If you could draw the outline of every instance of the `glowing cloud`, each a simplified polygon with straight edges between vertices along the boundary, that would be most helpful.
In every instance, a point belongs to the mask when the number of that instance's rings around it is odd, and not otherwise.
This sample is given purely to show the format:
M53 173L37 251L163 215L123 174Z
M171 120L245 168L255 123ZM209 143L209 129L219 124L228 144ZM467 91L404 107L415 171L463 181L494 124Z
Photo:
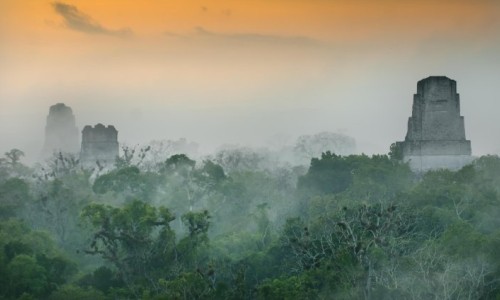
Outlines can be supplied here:
M128 36L132 34L131 28L124 28L116 30L108 29L104 27L88 15L80 11L76 6L67 4L60 2L53 2L53 7L56 12L57 13L64 18L64 23L66 27L76 31L82 32L90 34L103 34L123 37Z

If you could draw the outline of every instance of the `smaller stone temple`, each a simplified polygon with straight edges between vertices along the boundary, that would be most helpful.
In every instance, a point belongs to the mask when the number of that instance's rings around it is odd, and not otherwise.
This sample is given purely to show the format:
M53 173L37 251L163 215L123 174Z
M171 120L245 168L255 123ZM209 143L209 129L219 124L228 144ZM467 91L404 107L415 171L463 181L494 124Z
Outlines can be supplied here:
M82 164L95 164L97 161L102 164L110 164L114 163L116 158L119 154L118 131L111 125L105 126L99 123L93 127L88 125L84 127L82 134L82 138L80 158Z
M460 116L460 100L456 88L456 81L444 76L432 76L419 81L417 85L417 92L414 96L412 114L408 121L408 129L405 141L395 143L396 151L401 154L403 161L408 162L413 171L422 172L433 169L444 169L457 170L472 161L471 152L471 142L465 138L464 116Z
M78 146L79 142L78 129L75 124L75 116L74 116L71 108L62 103L58 103L51 106L46 120L45 135L45 139L42 154L43 157L47 157L51 155L55 152L63 152L78 153Z

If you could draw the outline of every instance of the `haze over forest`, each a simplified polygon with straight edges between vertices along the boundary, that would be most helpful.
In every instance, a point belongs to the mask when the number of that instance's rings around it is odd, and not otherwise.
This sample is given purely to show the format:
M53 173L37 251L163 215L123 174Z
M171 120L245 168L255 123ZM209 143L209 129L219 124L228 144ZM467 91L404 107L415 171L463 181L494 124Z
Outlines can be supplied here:
M0 0L0 299L35 299L254 300L316 299L413 300L500 299L500 159L498 81L500 77L500 1L486 0L211 0Z
M211 152L223 144L266 146L276 139L294 141L297 136L325 131L340 132L356 139L359 153L387 153L392 142L403 139L417 81L430 75L444 75L456 80L462 101L462 113L465 117L467 137L472 141L473 155L500 153L500 140L495 138L500 130L500 123L496 122L499 106L497 96L500 62L497 58L500 48L500 4L496 1L365 1L320 0L234 1L136 1L129 0L91 1L23 1L3 0L0 4L0 153L15 147L26 151L26 161L34 161L42 146L45 120L50 105L63 102L72 107L80 130L87 124L114 124L119 131L119 140L128 144L143 143L153 140L186 138L200 144L202 151Z

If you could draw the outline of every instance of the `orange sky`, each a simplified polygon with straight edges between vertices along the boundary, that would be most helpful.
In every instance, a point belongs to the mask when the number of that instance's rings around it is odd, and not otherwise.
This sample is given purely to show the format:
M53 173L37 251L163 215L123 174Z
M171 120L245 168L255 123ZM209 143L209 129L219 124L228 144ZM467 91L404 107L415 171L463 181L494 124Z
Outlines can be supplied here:
M181 0L71 0L58 2L42 0L1 0L0 5L0 62L4 68L21 76L34 76L37 81L37 74L25 74L26 69L45 71L49 68L54 70L54 79L65 80L68 67L72 66L72 74L77 77L93 64L106 70L100 74L122 73L123 69L154 74L166 63L188 76L195 76L201 64L213 74L220 73L224 77L244 68L250 72L263 72L259 65L265 69L271 61L281 68L290 69L290 61L307 61L305 68L314 69L321 65L344 69L347 60L373 60L396 55L417 55L427 47L449 48L465 46L471 50L486 48L496 42L499 8L495 1L480 1L450 0L441 1L421 0L384 0L380 1L362 0ZM58 4L72 10L73 15L56 10ZM137 78L131 77L128 81L137 82ZM44 75L42 80L49 79Z
M391 140L403 137L416 81L430 75L447 75L458 80L459 89L463 85L463 96L477 88L487 100L492 98L488 91L500 71L497 55L500 49L500 1L488 0L380 0L140 0L0 0L0 135L15 140L5 125L36 116L36 121L25 122L18 129L26 134L41 128L48 106L58 101L66 102L79 112L77 119L83 126L106 119L122 128L122 138L133 140L142 135L136 128L138 124L129 124L123 117L138 111L143 115L174 111L180 116L189 115L186 111L196 111L204 125L213 121L202 118L216 109L218 120L209 131L219 131L229 122L233 122L234 132L223 132L236 142L241 131L251 131L253 125L240 120L251 122L264 113L285 110L287 119L275 122L269 114L265 127L270 132L292 131L302 133L324 130L346 129L357 138L363 139L366 129L360 120L373 118L368 111L378 109L377 102L392 109L394 123L381 122L376 130L385 134L378 142L367 142L367 151L383 151ZM477 119L469 128L484 151L500 150L500 145L487 145L487 140L479 135L486 111L473 110L468 114ZM197 138L195 126L182 132L171 131L164 134ZM159 122L168 129L174 127L158 114L157 119L136 120L154 125ZM483 74L487 79L479 80L478 74ZM464 109L472 102L463 101Z
M482 1L448 0L442 1L420 0L408 0L404 1L392 0L373 1L369 0L214 0L207 1L191 0L175 1L171 0L71 0L60 2L74 7L107 29L131 28L135 35L141 37L156 37L167 31L178 34L189 34L195 27L200 26L216 32L233 33L253 33L294 36L305 36L330 42L364 40L370 40L393 35L409 35L418 39L430 34L460 31L460 34L469 35L491 28L493 22L497 25L498 5L493 1ZM34 0L3 0L0 4L1 28L3 38L12 39L21 34L50 41L66 37L61 30L65 26L63 17L56 12L53 5L56 1Z

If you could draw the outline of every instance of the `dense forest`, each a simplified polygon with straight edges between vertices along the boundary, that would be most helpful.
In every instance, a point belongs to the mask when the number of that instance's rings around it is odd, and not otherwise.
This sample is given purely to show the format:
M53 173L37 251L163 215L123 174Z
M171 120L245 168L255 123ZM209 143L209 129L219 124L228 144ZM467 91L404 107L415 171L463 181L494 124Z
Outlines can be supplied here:
M394 155L338 155L327 151L305 164L296 164L279 159L279 154L253 149L229 148L198 160L181 153L162 158L154 147L125 147L113 166L82 167L73 155L59 153L43 164L28 166L23 163L23 152L14 148L0 159L0 299L500 299L500 157L484 156L458 171L438 170L416 175Z

